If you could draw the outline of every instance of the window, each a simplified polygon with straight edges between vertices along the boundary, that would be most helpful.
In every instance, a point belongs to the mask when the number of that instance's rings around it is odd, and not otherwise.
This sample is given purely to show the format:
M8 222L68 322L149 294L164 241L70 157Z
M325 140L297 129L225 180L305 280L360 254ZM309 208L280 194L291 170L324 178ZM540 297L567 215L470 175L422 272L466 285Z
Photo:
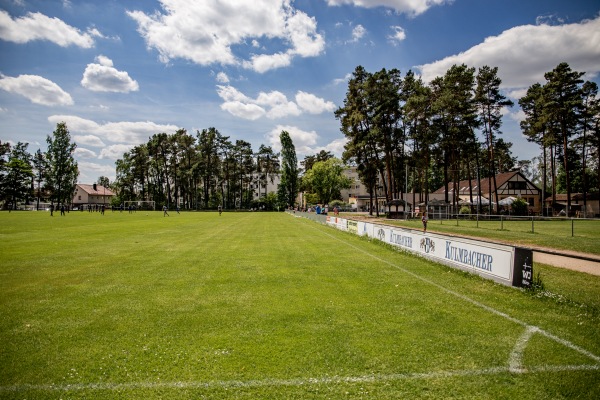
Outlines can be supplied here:
M523 190L527 189L527 185L526 182L522 181L509 181L508 184L508 189L517 190Z
M81 196L79 194L78 199L79 200L81 200Z

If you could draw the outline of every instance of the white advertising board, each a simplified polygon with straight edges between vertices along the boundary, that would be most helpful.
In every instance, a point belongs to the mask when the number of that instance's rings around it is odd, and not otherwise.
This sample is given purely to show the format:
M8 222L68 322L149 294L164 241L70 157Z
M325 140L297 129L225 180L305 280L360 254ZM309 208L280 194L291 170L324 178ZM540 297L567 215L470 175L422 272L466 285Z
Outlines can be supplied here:
M416 230L399 228L334 217L327 217L327 223L339 229L380 240L391 245L450 266L459 268L509 285L513 284L513 265L515 257L515 251L514 247L438 234L421 232Z

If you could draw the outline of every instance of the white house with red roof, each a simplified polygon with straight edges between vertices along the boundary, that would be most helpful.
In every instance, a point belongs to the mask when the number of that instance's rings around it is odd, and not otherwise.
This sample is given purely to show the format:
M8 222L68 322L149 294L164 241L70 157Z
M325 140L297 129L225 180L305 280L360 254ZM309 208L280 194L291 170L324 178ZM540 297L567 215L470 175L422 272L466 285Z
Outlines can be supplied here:
M110 189L98 184L77 184L75 189L74 196L72 201L73 207L80 207L86 205L110 205L112 199L116 194Z

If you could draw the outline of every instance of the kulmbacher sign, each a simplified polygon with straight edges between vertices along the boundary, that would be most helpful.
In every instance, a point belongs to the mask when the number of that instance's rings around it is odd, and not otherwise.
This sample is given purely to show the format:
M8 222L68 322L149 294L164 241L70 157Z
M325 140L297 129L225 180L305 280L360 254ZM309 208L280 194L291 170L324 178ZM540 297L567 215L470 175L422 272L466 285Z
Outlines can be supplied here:
M533 275L532 266L532 251L528 249L476 240L420 231L334 217L327 216L323 221L339 229L380 240L394 246L440 263L476 274L510 286L527 287L531 285Z

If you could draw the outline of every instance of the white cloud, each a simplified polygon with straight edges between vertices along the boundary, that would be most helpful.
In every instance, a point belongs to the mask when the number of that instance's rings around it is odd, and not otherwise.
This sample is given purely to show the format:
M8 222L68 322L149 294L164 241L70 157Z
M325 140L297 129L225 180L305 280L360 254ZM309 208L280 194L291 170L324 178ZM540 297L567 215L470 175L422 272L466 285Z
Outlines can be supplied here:
M238 117L250 120L255 120L263 116L272 119L301 115L303 111L313 114L318 114L327 111L332 111L336 109L335 104L320 98L312 94L300 91L296 95L296 102L291 101L280 91L262 92L254 99L250 98L231 86L225 86L217 85L217 94L225 101L220 108Z
M385 7L393 9L397 12L406 14L410 16L415 16L421 14L431 7L437 5L441 5L445 3L452 3L454 0L327 0L328 5L333 6L337 6L347 4L366 8Z
M299 159L300 160L304 158L304 156L316 154L323 150L331 152L337 157L341 157L344 150L344 146L347 142L347 138L338 138L329 143L324 146L316 146L318 138L319 140L319 135L314 131L305 131L295 126L285 125L278 125L265 136L269 144L277 152L281 151L280 135L283 130L287 131L290 135Z
M321 54L325 47L324 39L317 31L316 20L303 12L293 8L289 0L220 1L210 0L199 2L191 2L187 0L160 0L164 11L147 14L141 11L127 11L128 15L137 22L139 32L146 41L148 48L157 50L161 61L167 63L172 59L181 58L189 60L201 65L217 63L225 65L240 65L261 72L289 65L295 56L312 57ZM275 54L255 54L249 59L241 59L233 53L233 47L250 42L253 48L258 48L258 39L278 40L285 49Z
M112 182L115 178L115 170L114 165L107 165L95 163L87 161L78 161L78 165L80 173L78 180L80 183L85 182L93 182L97 181L98 177L103 176L107 176Z
M139 86L137 82L130 77L127 72L119 71L113 67L112 60L102 55L96 57L96 63L88 64L84 72L81 82L82 86L90 90L100 92L118 92L125 93L139 90Z
M251 101L251 99L233 87L229 85L225 86L217 85L217 93L223 100L228 101L237 101L245 103Z
M295 102L285 102L279 104L273 105L271 109L267 112L266 116L270 119L274 119L281 118L289 116L297 116L302 113Z
M485 41L463 52L432 63L419 66L424 81L428 82L438 76L443 76L452 65L464 63L473 67L480 67L484 65L498 66L499 70L498 75L502 78L502 88L522 88L527 87L536 82L544 83L544 73L550 71L563 61L568 62L573 70L587 72L588 76L595 76L600 70L600 34L600 16L592 20L588 20L578 23L556 26L542 25L538 26L532 25L518 26L505 31L497 36L485 38Z
M128 152L135 146L132 144L115 144L102 149L101 153L99 157L101 159L106 159L115 160L123 158L124 153Z
M74 156L79 159L81 158L88 159L95 159L98 155L94 152L85 148L77 147L74 152ZM79 144L75 139L74 142Z
M398 26L392 26L391 29L395 32L391 35L387 37L391 42L395 44L402 41L406 39L406 35L405 31L402 27Z
M334 79L332 83L335 85L344 84L346 84L351 79L352 75L353 74L349 73L342 78L340 78Z
M222 83L229 83L230 81L230 80L226 73L222 72L219 72L216 77L217 82Z
M280 135L282 131L287 131L294 144L295 149L298 154L303 155L313 154L313 150L318 138L318 134L314 131L307 132L295 126L283 125L278 125L266 135L266 138L275 151L279 152L281 150Z
M297 104L304 110L311 114L319 114L326 111L332 112L335 111L336 107L334 103L330 101L327 101L312 94L301 91L298 91L295 98Z
M352 30L352 42L357 42L366 34L366 30L363 26L359 24Z
M73 135L73 140L79 145L83 144L84 145L96 147L104 147L105 143L98 137L94 135Z
M72 135L92 135L96 136L103 141L132 145L137 145L141 143L145 143L150 136L161 132L174 133L179 127L171 125L158 124L150 121L128 122L128 121L100 124L94 121L71 115L53 115L48 117L48 121L54 124L61 122L65 122L69 130Z
M4 10L0 10L0 38L4 40L22 44L36 40L48 40L62 47L73 45L84 48L92 48L95 42L89 33L83 33L78 29L69 25L57 18L52 18L40 13L33 13L29 12L25 16L14 19Z
M270 70L288 66L291 64L292 58L290 54L284 53L276 53L278 54L266 55L252 55L250 61L244 61L243 64L244 68L251 69L259 73L263 73Z
M243 103L239 101L227 101L221 105L221 109L222 109L237 117L249 120L255 120L260 118L266 114L266 111L261 107L255 104L249 104Z
M4 76L0 78L0 89L13 93L18 94L29 99L32 103L49 106L64 105L72 105L73 101L70 95L59 87L57 84L45 78L35 75L20 75L17 77L6 77Z
M345 145L348 141L348 139L344 137L344 138L335 139L324 147L323 150L332 152L336 157L341 157L345 149L344 148ZM315 153L319 153L321 149L318 149Z

